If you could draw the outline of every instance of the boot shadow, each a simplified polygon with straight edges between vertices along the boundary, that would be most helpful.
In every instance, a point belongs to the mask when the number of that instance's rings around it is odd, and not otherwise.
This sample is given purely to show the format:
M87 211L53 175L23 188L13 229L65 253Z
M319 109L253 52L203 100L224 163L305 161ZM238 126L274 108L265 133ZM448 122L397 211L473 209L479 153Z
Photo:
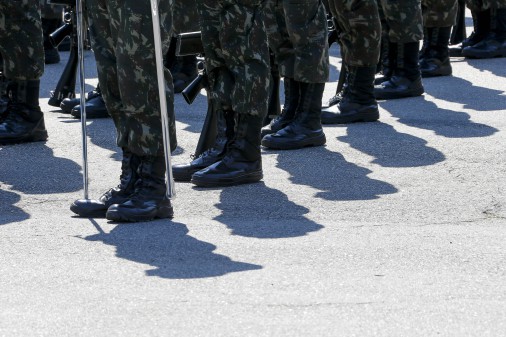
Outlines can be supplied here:
M413 98L386 101L381 103L381 107L397 118L400 123L417 128L434 131L438 135L449 138L463 138L484 137L491 136L499 130L484 124L476 123L470 120L470 115L464 112L444 109L440 108L433 102L418 98L422 103L418 102L415 109L409 109L410 103L407 101Z
M80 190L82 186L81 166L73 161L62 157L54 157L52 149L41 143L25 143L27 144L11 145L2 148L0 160L0 181L12 186L12 190L20 191L26 194L51 194L72 192Z
M472 67L481 71L488 71L493 74L499 77L505 78L506 76L505 58L496 58L492 59L488 59L484 60L476 59L466 59L466 62Z
M14 223L23 221L30 218L31 216L18 207L13 205L20 200L20 196L17 194L3 189L0 183L0 215L0 225L4 225L10 223Z
M220 197L220 203L215 206L223 212L214 219L222 223L232 230L232 234L247 237L252 237L264 239L290 238L307 235L308 233L318 231L324 227L305 217L304 215L309 213L309 209L289 201L287 196L279 191L268 187L263 182L259 183L227 187L222 190ZM259 196L253 199L252 196Z
M216 246L212 244L198 240L188 235L188 230L185 224L160 220L148 223L133 223L116 225L109 233L102 232L98 224L94 223L101 233L83 238L89 241L100 241L107 245L116 246L116 257L147 265L154 268L146 271L146 275L170 279L185 279L204 278L222 276L230 273L262 269L262 267L258 265L234 261L226 256L214 253Z
M408 134L398 132L390 125L378 122L376 123L370 123L366 129L363 125L355 124L351 124L347 126L347 135L338 137L338 140L348 144L352 147L375 158L372 162L383 167L416 167L433 165L445 160L444 154L437 150L427 146L427 141Z
M277 167L291 174L290 180L293 184L310 186L321 191L316 193L316 197L327 200L338 201L365 200L377 199L382 195L396 193L398 190L391 184L366 177L372 171L347 162L341 154L330 151L324 147L279 152Z
M506 109L506 100L504 97L504 91L478 86L467 80L453 76L445 76L433 78L424 78L423 80L425 91L432 96L445 101L462 104L465 109L469 109L477 111L494 111ZM469 119L469 115L461 112L439 109L441 112L438 111L435 117L443 112L442 118L448 118L462 124L464 121ZM425 109L420 111L420 114L426 114L428 109L429 113L435 111L434 107L429 106ZM456 113L461 113L468 118L454 116ZM380 106L385 107L384 102ZM406 102L405 100L397 100ZM443 114L447 111L447 115ZM387 103L394 101L392 100Z

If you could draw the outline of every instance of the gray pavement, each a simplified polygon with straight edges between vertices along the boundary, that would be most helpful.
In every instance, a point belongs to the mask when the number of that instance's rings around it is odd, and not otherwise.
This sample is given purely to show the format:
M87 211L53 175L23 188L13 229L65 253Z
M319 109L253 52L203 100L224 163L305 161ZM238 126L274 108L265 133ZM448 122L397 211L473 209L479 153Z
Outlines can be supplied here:
M263 151L264 180L260 183L221 189L204 189L178 182L174 219L132 224L112 224L103 219L78 219L69 211L70 202L82 196L80 122L46 104L50 90L54 89L69 53L61 53L64 59L60 64L47 66L42 82L41 101L50 137L47 142L0 147L0 336L121 336L506 336L506 59L479 60L451 59L455 76L423 80L427 92L422 97L381 102L381 121L374 123L325 127L327 146L293 151ZM95 198L118 181L120 163L112 121L104 119L88 121L89 145L90 195ZM195 147L206 107L203 94L189 107L178 94L176 104L179 147L172 161L179 163L188 161ZM86 55L88 90L97 83L92 53ZM337 79L339 63L338 50L332 47L332 82ZM325 99L335 91L335 81L326 86Z

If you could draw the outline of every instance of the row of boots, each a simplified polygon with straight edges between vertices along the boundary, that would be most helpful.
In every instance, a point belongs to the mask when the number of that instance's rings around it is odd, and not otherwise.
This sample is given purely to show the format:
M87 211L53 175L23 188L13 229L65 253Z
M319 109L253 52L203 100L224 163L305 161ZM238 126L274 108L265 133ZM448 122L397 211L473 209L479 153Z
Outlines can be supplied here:
M472 11L474 30L472 34L462 43L462 48L461 55L470 58L483 58L506 57L506 8L494 9L489 9L482 11Z

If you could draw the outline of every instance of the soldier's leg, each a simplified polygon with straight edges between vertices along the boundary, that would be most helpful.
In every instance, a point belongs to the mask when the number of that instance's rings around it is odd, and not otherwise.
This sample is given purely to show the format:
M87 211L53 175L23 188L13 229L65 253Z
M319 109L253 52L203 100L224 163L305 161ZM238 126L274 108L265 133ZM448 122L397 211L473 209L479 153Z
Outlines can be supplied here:
M457 0L423 0L422 4L424 24L424 40L422 50L420 54L420 69L423 77L446 76L451 75L452 71L449 55L449 44L452 28L456 23L458 4Z
M267 109L269 82L269 53L263 15L263 0L251 1L241 1L227 0L223 1L203 0L200 4L201 23L206 57L206 64L209 75L211 91L217 103L222 105L223 109L233 111L236 115L236 126L234 138L222 160L192 175L192 182L199 186L225 186L259 181L263 177L260 148L260 131Z
M5 1L0 3L0 51L3 57L3 73L8 82L7 89L9 97L8 105L4 113L3 120L0 124L0 144L6 144L22 142L42 141L47 139L47 132L45 128L43 115L39 106L39 93L40 79L44 70L44 60L40 11L38 3L28 0L20 1Z
M376 121L379 117L378 106L373 94L374 77L380 53L380 47L381 29L378 8L376 0L329 0L332 12L342 30L341 45L343 49L344 62L348 70L347 84L344 89L342 101L337 105L323 110L322 115L322 123L331 124L364 121Z
M326 140L321 124L320 118L323 92L329 73L329 59L327 38L328 34L327 20L325 8L321 0L307 1L303 2L299 1L282 0L285 27L278 26L279 30L286 30L292 49L277 48L279 55L290 61L288 65L280 68L281 75L285 77L285 81L292 81L298 88L298 102L295 119L282 129L263 138L262 145L270 148L283 149L295 149L307 146L319 146L325 144Z
M265 24L268 37L269 46L274 55L274 61L278 68L280 76L283 77L284 93L284 103L280 115L274 118L269 124L262 128L262 137L268 134L274 133L284 128L294 119L300 96L300 83L296 81L293 76L293 72L295 61L293 44L288 33L284 10L282 1L267 0L265 8Z
M55 31L61 25L62 21L63 9L64 9L62 5L48 4L46 0L40 0L42 24L44 41L45 64L54 64L60 62L60 56L56 47L52 45L49 38L49 34Z
M424 90L421 79L421 74L418 63L419 53L419 42L423 37L423 26L421 6L420 0L407 0L403 1L389 0L381 0L382 7L389 29L388 35L389 41L389 53L394 53L396 61L392 77L387 81L375 86L375 94L377 99L390 99L423 95Z
M476 15L478 21L478 25L485 26L481 31L487 31L486 35L478 42L473 45L468 46L463 49L462 54L467 57L474 58L481 58L506 57L506 0L483 0L480 7L475 2L473 8L477 10ZM490 25L487 27L487 23Z
M113 9L118 13L119 27L113 27L112 35L115 39L118 85L122 104L121 109L125 118L126 148L141 160L137 172L139 178L135 185L135 191L125 203L109 206L105 218L115 221L143 221L174 216L170 200L166 198L165 167L161 113L167 113L169 120L169 132L171 139L171 151L176 147L172 77L168 69L164 68L167 112L161 112L157 76L151 8L149 1L128 0L114 1ZM166 55L170 42L172 24L171 9L172 0L161 0L158 6L162 37L163 55Z

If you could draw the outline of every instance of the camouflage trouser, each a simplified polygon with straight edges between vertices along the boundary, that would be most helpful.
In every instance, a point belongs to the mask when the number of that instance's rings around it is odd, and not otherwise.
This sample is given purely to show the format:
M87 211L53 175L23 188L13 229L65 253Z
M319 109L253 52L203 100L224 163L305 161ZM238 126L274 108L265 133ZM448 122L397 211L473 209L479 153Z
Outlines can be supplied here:
M41 8L41 15L43 19L60 19L62 18L62 14L64 7L63 5L49 4L48 5L47 0L39 0Z
M163 154L163 146L154 44L150 2L135 0L87 0L87 7L91 41L95 55L102 94L108 110L114 121L117 131L117 145L128 149L135 154L142 156L147 155L154 156ZM161 0L159 5L162 39L164 50L162 55L166 55L169 45L171 25L171 0ZM170 116L173 111L173 97L172 78L169 71L165 68L167 104Z
M215 101L223 107L231 107L236 113L260 116L265 116L267 112L270 67L269 66L269 53L267 41L267 36L264 24L264 0L199 0L199 9L206 62L212 96Z
M346 64L352 66L374 66L378 63L380 51L380 46L381 28L377 4L376 0L329 0L330 9L339 26L342 31L341 37L342 49L342 56Z
M3 58L3 72L5 77L12 80L35 80L40 78L44 71L44 53L43 46L42 29L39 4L31 0L24 0L14 1L10 0L8 1L0 1L0 51Z
M466 4L471 10L478 11L482 11L486 10L490 8L494 9L495 8L506 8L506 0L466 0Z
M324 83L328 80L329 72L329 56L327 40L328 31L325 8L321 0L296 1L292 0L266 0L265 20L270 49L274 52L281 76L292 78L300 82L311 83Z
M435 27L450 27L456 24L457 15L458 7L458 0L422 0L422 7L424 26L428 28Z
M423 23L421 5L421 0L378 0L381 4L381 9L384 16L386 27L383 28L387 30L389 41L393 43L407 43L420 41L423 37Z
M175 35L186 32L200 31L199 18L197 7L196 0L174 0L173 9L173 32Z

